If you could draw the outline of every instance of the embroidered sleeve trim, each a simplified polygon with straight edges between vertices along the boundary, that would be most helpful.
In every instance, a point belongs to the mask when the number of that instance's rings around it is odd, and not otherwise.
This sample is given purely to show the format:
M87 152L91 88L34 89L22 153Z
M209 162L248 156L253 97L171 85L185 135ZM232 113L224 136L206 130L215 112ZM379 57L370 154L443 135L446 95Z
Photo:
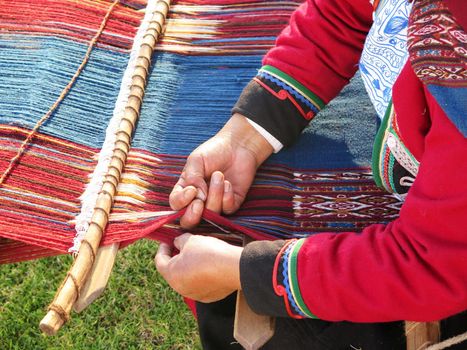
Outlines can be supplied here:
M397 132L397 119L395 110L391 101L375 139L373 150L372 168L374 180L377 185L384 188L389 192L403 195L407 192L418 172L419 162L405 146ZM406 182L410 178L410 182Z
M385 133L388 127L389 122L391 118L390 117L393 112L393 105L391 100L385 114L381 125L379 129L375 138L373 150L372 161L372 167L374 180L377 186L383 187L383 179L382 172L379 166L384 163L382 160L384 156L384 139Z
M273 270L273 287L276 295L283 297L284 304L288 314L290 317L298 319L307 318L317 318L307 307L301 295L297 277L297 260L299 251L305 241L305 238L298 240L294 239L287 242L282 248L276 258ZM279 279L283 283L278 283Z
M231 113L240 113L263 128L283 145L288 146L294 143L302 131L320 110L326 105L321 99L303 85L296 80L280 70L274 67L266 65L261 68L257 74L244 89L233 109Z
M259 71L258 75L263 76L267 79L271 80L291 93L297 98L307 105L316 113L323 108L324 108L325 104L318 96L299 82L285 73L274 67L268 65L264 65Z
M293 308L297 315L299 315L302 317L306 317L306 315L296 303L292 293L291 286L291 282L289 278L290 274L290 269L289 271L290 263L290 254L292 250L296 245L298 241L295 241L289 245L285 251L283 257L281 258L282 262L282 269L283 285L284 285L288 301Z
M312 119L316 113L313 113L313 111L306 111L295 98L284 89L279 89L279 91L275 91L274 88L269 86L266 81L271 79L261 79L262 77L258 76L252 79L273 96L279 100L284 101L289 100L303 118L307 121Z
M288 282L287 273L288 269L287 267L288 259L283 259L284 255L289 251L289 248L293 246L297 241L295 238L286 242L277 255L274 264L272 278L272 283L274 291L276 295L283 298L285 308L287 313L291 318L300 319L304 318L303 314L299 312L298 306L293 302L292 307L297 313L292 312L291 307L291 299L289 298L290 290ZM280 284L278 280L280 276L283 276L283 281L284 285Z

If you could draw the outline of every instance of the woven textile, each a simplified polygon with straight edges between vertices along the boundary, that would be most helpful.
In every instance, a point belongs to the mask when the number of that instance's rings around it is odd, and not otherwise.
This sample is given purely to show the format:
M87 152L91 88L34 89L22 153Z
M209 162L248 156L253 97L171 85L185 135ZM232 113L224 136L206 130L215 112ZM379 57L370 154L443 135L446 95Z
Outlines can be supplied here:
M167 242L181 231L173 222L151 233L147 229L165 220L156 213L168 211L168 195L180 172L186 157L196 146L214 134L230 116L230 110L243 88L261 66L261 59L299 2L291 1L176 1L170 12L165 35L154 57L140 118L103 243L122 242L126 244L148 235L152 238ZM11 262L68 252L76 234L75 227L100 160L110 124L115 116L125 70L131 58L131 49L144 15L144 1L121 1L114 10L84 70L61 105L40 129L0 189L0 262ZM246 201L238 213L229 218L235 225L254 230L261 239L303 236L325 231L357 230L371 223L386 222L397 216L400 203L396 198L379 190L374 184L369 171L372 142L377 127L371 106L364 96L362 85L355 81L343 94L316 118L296 145L271 158L260 170ZM37 121L48 109L73 74L111 2L107 1L4 1L0 0L0 142L0 169L4 169ZM225 236L218 227L206 222L196 232L220 235L226 239L237 239L236 235ZM357 106L359 113L358 124L351 106Z

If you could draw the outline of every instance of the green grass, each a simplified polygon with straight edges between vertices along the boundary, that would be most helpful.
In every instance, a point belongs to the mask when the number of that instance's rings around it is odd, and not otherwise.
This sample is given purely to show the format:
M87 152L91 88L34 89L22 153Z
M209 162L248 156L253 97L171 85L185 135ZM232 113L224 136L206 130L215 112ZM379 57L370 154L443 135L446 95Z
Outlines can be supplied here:
M200 349L196 325L191 313L178 295L172 291L156 272L153 261L157 245L150 241L140 241L119 252L109 284L103 295L80 314L73 313L71 319L55 337L47 337L40 333L38 325L73 260L68 255L8 265L0 265L0 349L79 349L152 349L171 350Z

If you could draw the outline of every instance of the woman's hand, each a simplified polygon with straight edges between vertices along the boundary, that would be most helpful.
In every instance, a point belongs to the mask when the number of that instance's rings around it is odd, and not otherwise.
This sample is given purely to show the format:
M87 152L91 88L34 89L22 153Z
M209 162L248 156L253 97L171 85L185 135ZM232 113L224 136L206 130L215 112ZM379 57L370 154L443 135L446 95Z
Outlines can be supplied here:
M240 280L239 265L241 253L243 248L234 246L212 237L193 235L186 233L174 239L174 245L181 253L172 257L172 249L169 245L161 243L155 258L156 268L173 289L184 296L202 302L213 302L224 298L236 290L240 289Z
M218 213L222 212L228 214L235 212L244 200L254 178L257 168L273 151L272 147L267 140L252 127L245 117L235 114L216 135L195 149L188 158L180 178L170 194L169 202L173 210L179 210L187 206L187 210L180 222L183 228L190 228L195 226L199 223L204 207Z

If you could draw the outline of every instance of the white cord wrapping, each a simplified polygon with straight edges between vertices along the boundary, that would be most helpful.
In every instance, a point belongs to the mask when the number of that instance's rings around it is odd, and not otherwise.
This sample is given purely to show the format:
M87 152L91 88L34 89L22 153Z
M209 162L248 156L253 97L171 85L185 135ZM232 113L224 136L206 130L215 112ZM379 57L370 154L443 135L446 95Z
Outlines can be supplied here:
M112 117L106 130L106 134L104 142L100 152L99 152L97 164L83 193L80 197L81 203L81 212L75 217L76 227L75 225L76 234L73 240L73 245L68 251L72 253L77 253L79 249L81 242L89 226L91 220L98 196L103 184L104 178L107 173L109 165L113 152L116 139L116 134L128 100L133 73L136 67L136 61L139 49L143 41L143 38L156 7L157 0L149 0L146 8L145 15L135 36L127 67L123 75L119 93L115 105Z
M434 344L426 348L425 350L440 350L445 349L457 344L461 343L466 340L467 340L467 332L466 332L448 339L436 344Z

